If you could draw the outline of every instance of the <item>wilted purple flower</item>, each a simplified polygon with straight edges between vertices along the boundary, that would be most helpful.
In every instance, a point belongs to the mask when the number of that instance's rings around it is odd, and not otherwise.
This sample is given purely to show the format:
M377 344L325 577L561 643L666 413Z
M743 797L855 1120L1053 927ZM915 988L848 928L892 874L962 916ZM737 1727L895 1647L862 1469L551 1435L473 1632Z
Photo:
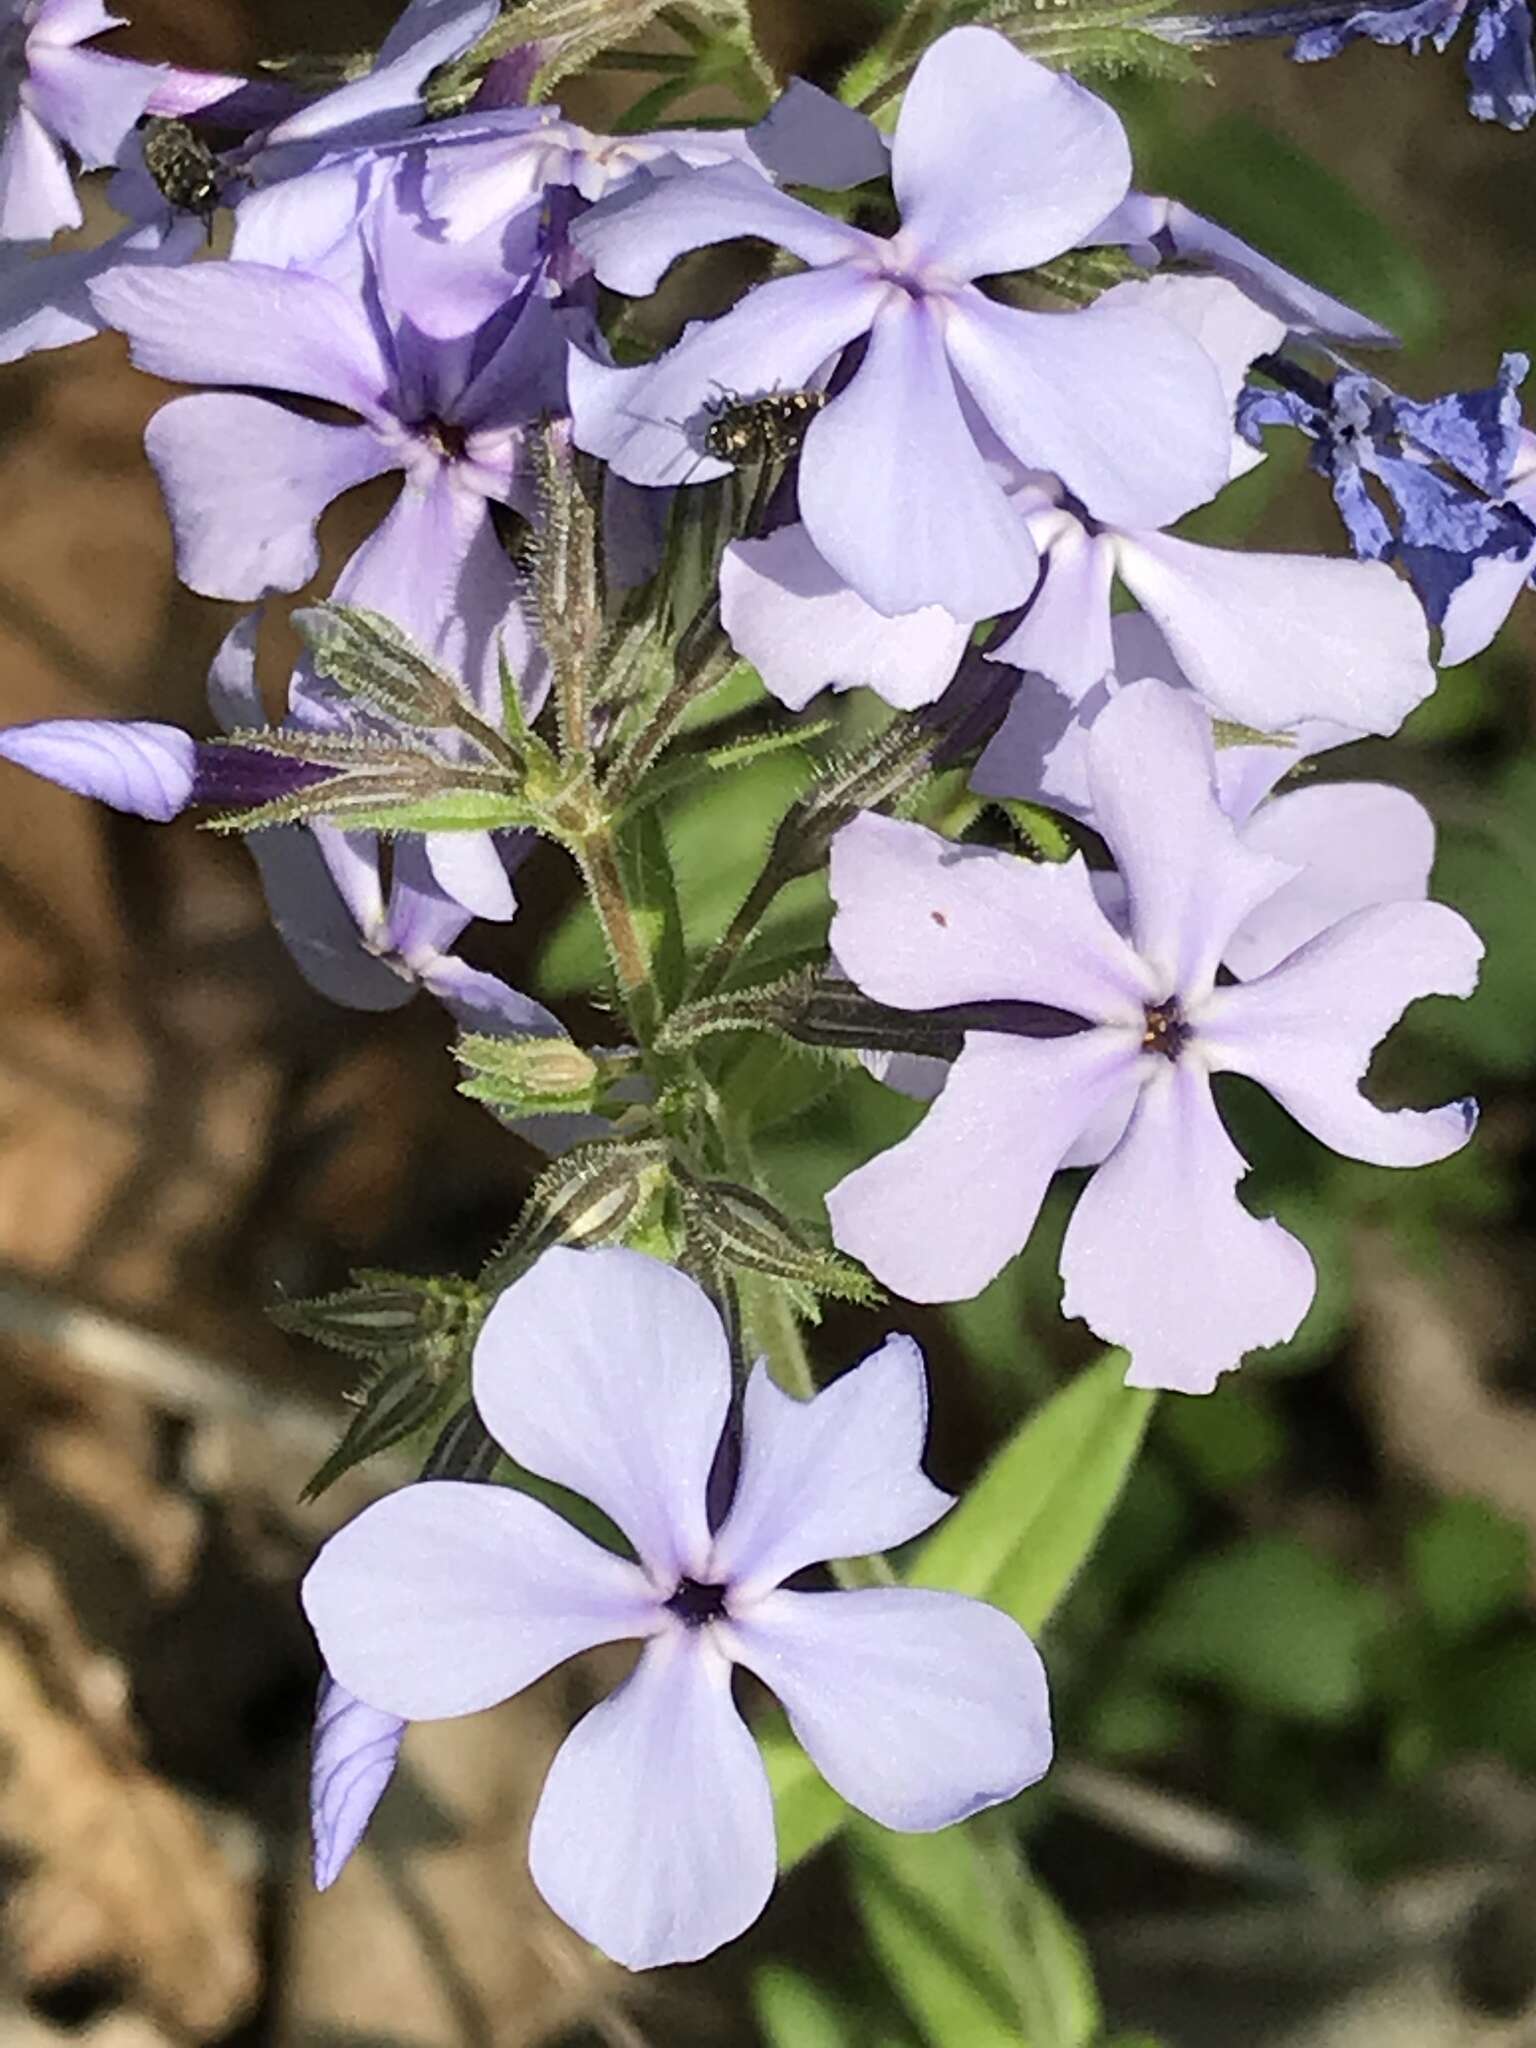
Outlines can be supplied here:
M310 1797L314 1884L322 1892L333 1883L359 1843L395 1769L406 1724L401 1718L377 1712L346 1692L327 1674L321 1683L313 1732Z
M1311 463L1327 479L1357 554L1401 563L1431 621L1443 629L1441 665L1453 666L1482 650L1497 631L1536 557L1528 449L1532 439L1521 432L1518 388L1529 368L1525 355L1508 353L1495 386L1424 402L1408 400L1360 372L1342 372L1329 384L1288 362L1270 364L1280 388L1249 386L1238 403L1238 426L1256 447L1266 426L1297 426L1312 440ZM1396 519L1390 519L1370 487L1371 478L1384 488Z
M1214 367L1196 342L1145 308L1101 303L1075 313L1024 313L986 296L973 280L1037 264L1071 247L1125 196L1129 151L1118 117L1083 88L1022 56L995 31L961 27L938 39L908 86L892 148L892 175L904 225L886 241L806 207L739 165L632 187L575 223L571 238L607 285L646 293L683 251L744 235L789 248L808 270L760 285L722 319L697 326L653 364L613 370L576 353L570 373L577 440L635 482L698 482L727 472L703 444L720 391L749 395L821 382L851 343L868 338L855 372L808 427L799 468L800 511L815 548L842 580L886 615L934 604L971 621L1022 603L1035 579L1036 555L990 463L996 453L1057 475L1100 517L1156 525L1210 496L1226 475L1230 422Z
M336 1682L380 1711L419 1721L476 1712L508 1698L583 1648L633 1638L646 1645L630 1679L579 1723L556 1756L531 1827L531 1875L553 1910L617 1961L636 1969L698 1958L742 1932L764 1908L776 1873L772 1800L759 1753L731 1698L731 1666L742 1663L778 1694L803 1745L841 1796L888 1827L929 1832L1014 1795L1048 1768L1051 1746L1045 1677L1036 1650L1009 1616L959 1595L897 1587L847 1592L789 1592L783 1582L815 1562L888 1548L930 1526L952 1503L920 1470L927 1411L923 1358L912 1339L897 1336L807 1404L786 1397L758 1366L746 1387L739 1480L728 1514L712 1529L705 1496L732 1402L727 1335L703 1291L680 1272L632 1251L553 1249L497 1301L478 1340L472 1369L476 1405L490 1432L522 1466L595 1502L633 1543L638 1564L600 1548L543 1505L505 1487L434 1480L409 1486L369 1508L325 1546L304 1582L304 1603Z
M80 226L82 214L62 145L67 145L88 169L111 164L144 109L157 78L155 69L81 47L90 38L122 23L97 0L0 0L0 241L47 241L58 229Z
M1384 46L1408 45L1416 55L1427 41L1442 52L1469 18L1472 25L1465 53L1470 109L1478 119L1497 121L1511 129L1524 130L1536 112L1536 70L1532 50L1532 18L1526 0L1400 0L1400 4L1358 4L1340 10L1339 18L1300 30L1291 53L1300 63L1331 58L1351 42L1363 38Z
M1222 1126L1209 1085L1218 1071L1248 1074L1333 1150L1378 1164L1426 1164L1460 1149L1476 1122L1470 1101L1425 1112L1378 1110L1357 1092L1374 1046L1409 1002L1428 993L1470 994L1482 948L1466 922L1443 905L1401 901L1355 911L1254 979L1222 986L1216 978L1234 933L1297 872L1245 843L1218 804L1209 724L1190 696L1151 679L1120 690L1088 730L1087 755L1092 816L1120 866L1128 937L1104 914L1080 856L1060 865L1033 864L984 848L958 847L919 827L867 814L833 841L834 949L846 972L874 999L905 1009L1007 999L1047 1005L1085 1020L1081 1032L1047 1039L971 1031L939 1098L913 1136L845 1178L827 1198L836 1242L911 1300L961 1299L977 1292L1026 1242L1050 1180L1062 1165L1103 1162L1078 1201L1063 1246L1064 1309L1131 1353L1130 1383L1204 1392L1248 1350L1290 1338L1310 1303L1316 1279L1306 1250L1274 1221L1256 1219L1235 1198L1246 1165Z

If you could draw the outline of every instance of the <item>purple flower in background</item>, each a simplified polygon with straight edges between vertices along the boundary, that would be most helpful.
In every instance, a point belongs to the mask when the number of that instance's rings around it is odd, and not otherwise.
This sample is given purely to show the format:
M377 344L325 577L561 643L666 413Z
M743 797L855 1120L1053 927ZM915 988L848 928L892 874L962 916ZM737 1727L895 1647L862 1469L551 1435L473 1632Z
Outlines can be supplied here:
M1469 18L1472 24L1465 54L1470 110L1479 119L1497 121L1514 130L1524 129L1536 113L1536 68L1532 50L1533 22L1526 0L1407 0L1405 5L1360 4L1340 10L1340 18L1304 29L1298 34L1291 54L1299 63L1330 59L1351 42L1363 38L1384 46L1408 45L1416 55L1427 41L1442 52Z
M1247 844L1217 802L1210 726L1190 695L1149 679L1118 691L1087 733L1087 775L1093 820L1116 858L1125 894L1125 933L1102 910L1081 856L1055 867L948 842L920 827L868 814L840 832L832 848L833 950L852 979L876 1000L904 1009L1000 1000L1043 1003L1084 1019L1082 1031L1047 1039L971 1031L939 1097L913 1136L845 1178L827 1198L836 1242L911 1300L952 1300L976 1294L1026 1242L1050 1180L1064 1164L1098 1165L1070 1220L1061 1258L1065 1310L1131 1353L1130 1383L1204 1393L1249 1350L1290 1338L1311 1302L1316 1279L1306 1250L1274 1221L1254 1218L1235 1197L1247 1165L1226 1134L1210 1088L1215 1072L1245 1073L1334 1151L1378 1164L1423 1165L1460 1149L1475 1126L1473 1103L1384 1113L1357 1092L1374 1046L1409 1002L1425 994L1470 994L1482 946L1464 920L1441 904L1396 901L1355 911L1255 978L1222 986L1217 976L1233 934L1296 876L1294 868Z
M83 218L62 144L69 147L87 169L111 164L144 109L158 76L154 69L81 47L87 39L121 24L98 0L0 0L0 241L46 241L59 229L79 226Z
M1296 426L1312 440L1311 466L1326 477L1357 554L1402 564L1431 622L1442 628L1441 665L1454 666L1482 650L1497 631L1536 560L1536 524L1532 520L1531 439L1521 428L1518 389L1530 366L1525 355L1505 354L1495 386L1424 402L1406 399L1361 372L1345 371L1328 384L1288 361L1268 365L1280 387L1250 386L1238 401L1239 430L1257 447L1267 426ZM1372 478L1385 491L1392 519L1370 487Z
M312 1743L310 1800L314 1884L322 1892L331 1886L358 1845L396 1767L406 1723L398 1717L380 1713L348 1694L327 1674L320 1686Z
M800 511L814 547L846 585L887 616L936 603L961 620L991 616L1025 600L1036 578L1036 555L991 464L994 455L1055 474L1099 517L1155 526L1212 495L1226 475L1230 424L1214 365L1184 332L1144 308L1100 303L1074 313L1024 313L985 296L974 280L1038 264L1072 247L1124 197L1131 171L1125 134L1113 111L1073 82L1023 57L992 30L962 27L938 39L919 64L904 98L890 163L903 226L887 241L812 210L739 165L632 187L573 225L572 239L606 284L633 294L649 291L684 250L750 235L787 247L808 269L758 286L723 319L696 326L654 363L618 370L574 354L570 378L577 441L635 482L699 482L727 472L702 444L720 390L747 395L822 382L850 344L868 338L855 371L809 426L799 466Z
M495 1303L474 1352L474 1399L489 1431L522 1466L595 1502L632 1542L638 1563L599 1547L542 1504L505 1487L434 1480L409 1486L369 1508L325 1546L305 1580L303 1601L335 1681L381 1713L419 1721L476 1712L510 1697L583 1648L634 1638L645 1645L631 1677L578 1724L555 1757L531 1827L530 1870L551 1907L610 1957L634 1969L697 1959L742 1932L764 1908L776 1865L772 1800L761 1757L731 1697L731 1666L742 1663L780 1696L797 1736L838 1793L887 1827L929 1832L1010 1797L1045 1773L1052 1753L1045 1674L1029 1638L1001 1611L954 1594L897 1587L845 1592L790 1592L783 1582L815 1562L888 1548L929 1527L952 1503L920 1471L928 1410L922 1354L898 1336L806 1404L783 1395L758 1366L745 1389L740 1472L729 1512L712 1529L705 1497L732 1403L727 1335L702 1289L676 1270L632 1251L552 1249Z

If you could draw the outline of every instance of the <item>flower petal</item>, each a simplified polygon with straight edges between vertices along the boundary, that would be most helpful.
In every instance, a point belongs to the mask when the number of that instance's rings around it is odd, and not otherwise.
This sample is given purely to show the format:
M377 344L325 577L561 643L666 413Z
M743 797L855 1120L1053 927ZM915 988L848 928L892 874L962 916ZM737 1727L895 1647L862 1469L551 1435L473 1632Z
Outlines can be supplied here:
M764 539L732 542L724 552L719 578L722 624L738 653L758 670L769 692L792 709L801 710L820 690L867 686L896 708L910 710L936 699L950 682L969 639L969 628L935 605L890 618L878 612L843 582L818 553L802 525L793 522Z
M332 143L390 135L415 125L422 117L420 91L431 72L467 49L496 17L495 0L414 0L395 23L369 73L325 95L279 123L267 137L269 144L325 139Z
M793 77L767 114L745 133L749 149L776 181L828 190L845 190L888 174L890 162L887 140L867 117L802 78Z
M581 1720L556 1755L533 1819L529 1841L529 1868L538 1891L557 1914L610 1958L633 1971L698 1960L742 1933L761 1913L774 1887L776 1860L772 1801L760 1754L731 1698L729 1664L708 1639L710 1631L676 1631L649 1645L628 1681Z
M192 800L197 747L186 731L160 723L87 719L41 721L0 730L0 756L76 794L90 797L117 810L163 823L175 818Z
M0 241L47 241L60 229L78 227L84 219L63 150L25 101L18 105L0 137Z
M681 1576L699 1577L710 1545L705 1492L731 1399L729 1349L719 1317L701 1288L684 1274L642 1254L622 1249L580 1251L556 1247L500 1296L483 1325L472 1362L475 1399L488 1429L518 1462L597 1503L629 1537L649 1571L668 1596Z
M363 307L327 279L256 263L212 262L171 271L142 268L116 271L91 286L92 301L109 324L127 335L135 365L157 376L185 383L272 389L336 401L366 415L379 413L389 374Z
M1427 895L1435 845L1434 824L1424 807L1407 792L1381 783L1335 783L1295 789L1263 804L1242 832L1246 846L1298 868L1296 877L1250 914L1225 948L1224 963L1242 980L1252 980L1358 909L1381 903L1421 900Z
M1068 514L1053 519L1057 531L1047 547L1037 527L1036 539L1043 556L1041 579L1017 628L996 647L988 649L988 657L1043 676L1075 702L1102 680L1112 667L1111 591L1115 573L1115 537L1091 533Z
M883 290L877 283L838 271L784 277L758 286L720 320L692 325L672 349L648 364L622 370L599 364L573 346L567 368L575 444L607 462L619 475L634 483L653 485L705 482L730 473L731 465L706 453L704 441L713 408L726 399L803 387L868 327Z
M637 1567L599 1547L539 1502L503 1486L444 1480L411 1483L371 1505L324 1544L303 1582L301 1599L325 1660L337 1683L380 1711L412 1720L447 1718L481 1710L510 1697L583 1648L650 1633L658 1611L654 1594Z
M892 180L903 219L902 238L950 275L968 279L1032 267L1071 247L1124 196L1131 176L1130 150L1122 124L1108 105L1074 81L1024 56L995 30L964 26L941 36L922 59L904 95L892 149Z
M996 304L972 290L950 302L946 344L955 371L1000 439L1025 466L1056 473L1096 519L1117 526L1160 527L1216 494L1229 476L1232 427L1217 368L1200 344L1172 321L1140 308L1100 304L1073 313L1030 313Z
M1292 869L1247 848L1217 801L1210 722L1190 693L1147 679L1118 691L1091 725L1088 743L1088 770L1093 820L1112 850L1127 888L1131 931L1137 950L1159 979L1159 995L1179 994L1187 1004L1209 989L1231 936L1251 911L1291 878Z
M1201 1022L1201 1040L1216 1067L1249 1075L1279 1100L1306 1129L1337 1152L1376 1164L1413 1165L1435 1161L1459 1150L1475 1128L1476 1103L1461 1100L1430 1111L1380 1111L1357 1091L1373 1050L1410 1002L1431 994L1469 996L1475 986L1483 945L1465 919L1445 905L1428 902L1401 902L1361 908L1258 979L1216 991Z
M970 1033L939 1098L910 1137L845 1177L826 1197L835 1243L867 1265L879 1280L912 1302L960 1300L976 1295L1026 1243L1050 1180L1079 1136L1118 1091L1136 1054L1119 1032L1091 1031L1049 1040Z
M997 1608L953 1593L894 1587L831 1593L775 1592L730 1629L732 1651L782 1700L796 1736L828 1783L851 1804L887 1828L932 1832L1013 1797L1048 1771L1053 1751L1047 1678L1039 1654L1022 1628Z
M637 297L654 291L673 262L687 251L743 237L759 238L787 249L815 268L878 252L874 238L777 190L759 171L745 164L734 163L662 178L646 172L571 225L570 240L606 286Z
M932 1526L954 1503L921 1470L929 1412L923 1353L912 1338L898 1334L807 1401L794 1399L775 1386L761 1362L752 1373L745 1395L741 1466L732 1506L715 1539L709 1567L712 1582L732 1584L732 1606L770 1590L805 1565L886 1550Z
M1536 566L1536 535L1528 550L1508 555L1475 557L1470 562L1468 574L1449 596L1441 625L1442 633L1439 661L1441 668L1453 668L1483 652L1499 632Z
M888 296L872 329L867 353L848 385L814 420L804 440L799 480L799 503L804 524L818 550L852 588L889 617L934 604L968 622L1006 610L1026 599L1036 580L1037 558L1029 534L989 469L965 419L945 352L943 320L933 301Z
M346 491L394 466L395 457L368 428L316 422L259 397L222 392L192 394L162 407L146 428L145 447L162 486L175 537L178 575L190 588L206 596L244 600L297 589L317 572L319 556L315 527L326 506Z
M314 1882L317 1890L327 1890L356 1849L394 1772L407 1722L364 1705L327 1675L321 1683L312 1742L310 1796Z
M159 80L158 68L116 58L100 51L30 42L28 97L47 126L73 149L85 170L111 166L144 110Z
M1335 721L1362 732L1391 733L1436 686L1423 614L1410 589L1385 563L1208 548L1162 534L1136 533L1116 537L1117 566L1122 579L1158 623L1191 685L1218 714L1268 732L1311 717Z
M1247 1351L1290 1339L1307 1311L1315 1289L1314 1265L1303 1246L1272 1219L1257 1219L1238 1202L1234 1189L1248 1168L1221 1124L1205 1070L1188 1056L1156 1071L1139 1096L1126 1135L1086 1186L1070 1219L1061 1257L1064 1314L1082 1317L1098 1336L1131 1352L1127 1384L1197 1393L1211 1392L1220 1374L1236 1367Z
M837 909L828 943L851 979L876 1000L904 1009L929 1009L976 1001L1011 1000L1043 1003L1087 1018L1137 1021L1152 990L1140 962L1099 910L1081 857L1059 864L1035 864L994 849L958 845L916 824L865 813L837 833L831 848L831 889Z

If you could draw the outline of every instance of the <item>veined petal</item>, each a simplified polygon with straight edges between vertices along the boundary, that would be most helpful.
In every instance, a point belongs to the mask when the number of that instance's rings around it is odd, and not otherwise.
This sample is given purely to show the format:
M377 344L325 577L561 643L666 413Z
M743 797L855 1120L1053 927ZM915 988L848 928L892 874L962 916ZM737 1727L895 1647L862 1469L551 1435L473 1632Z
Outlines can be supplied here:
M731 1510L716 1536L709 1564L710 1581L732 1585L732 1613L807 1565L889 1549L934 1524L953 1504L953 1497L934 1486L921 1469L929 1413L923 1353L912 1338L898 1335L807 1401L794 1399L775 1386L761 1362L750 1376L745 1397L741 1467Z
M847 386L813 421L803 441L798 500L805 527L821 554L855 591L888 617L936 604L968 623L1004 611L1027 597L1037 577L1037 556L1029 534L989 469L963 414L945 349L945 331L935 303L895 293L886 297L872 328L867 353Z
M96 719L62 719L19 725L0 731L0 756L74 793L95 799L119 811L164 823L176 817L192 799L196 759L195 741L180 728L158 723Z
M1048 1040L970 1033L940 1095L912 1136L845 1177L826 1197L835 1242L895 1291L914 1302L960 1300L977 1294L1026 1243L1050 1180L1081 1133L1116 1094L1136 1056L1135 1042L1118 1032L1099 1030Z
M62 149L28 105L19 103L0 138L0 241L48 241L59 229L79 227L84 217Z
M1457 912L1433 902L1398 902L1358 910L1257 979L1215 991L1200 1022L1201 1042L1215 1067L1248 1075L1275 1096L1306 1129L1338 1153L1381 1165L1416 1165L1438 1160L1460 1149L1475 1128L1476 1104L1465 1100L1427 1111L1381 1111L1358 1092L1373 1050L1409 1004L1425 995L1471 995L1483 949L1475 932Z
M730 1627L732 1650L782 1700L797 1738L828 1783L848 1802L886 1827L911 1832L932 1832L1010 1798L1045 1775L1053 1755L1047 1675L1035 1646L1015 1621L992 1606L948 1592L892 1587L830 1593L775 1592Z
M73 149L86 170L110 166L147 105L160 76L156 67L120 59L98 51L29 41L28 97L49 128Z
M250 599L297 589L316 573L320 561L315 527L326 506L349 489L394 467L397 457L366 427L331 424L303 417L263 398L221 392L192 394L162 407L146 428L145 448L160 480L175 536L178 574L190 588L212 598Z
M739 162L660 178L641 170L632 182L571 225L570 239L604 284L630 296L652 293L672 263L686 251L744 237L757 238L784 247L813 267L831 266L852 258L877 256L879 245L874 238L779 191L759 171Z
M1436 846L1433 822L1424 807L1405 790L1374 783L1330 783L1291 790L1259 807L1241 834L1247 847L1296 867L1296 876L1250 915L1228 943L1223 962L1242 980L1254 980L1355 911L1376 904L1425 899Z
M413 1721L447 1718L481 1710L512 1696L581 1649L650 1633L658 1610L654 1593L638 1568L590 1541L542 1504L506 1486L433 1479L407 1485L368 1507L325 1544L303 1580L302 1602L331 1674L342 1687L379 1710Z
M888 618L851 590L820 556L802 525L794 522L763 539L732 542L724 552L719 577L722 623L735 649L759 671L768 690L791 709L800 710L824 688L869 687L895 708L909 710L936 700L950 681L969 640L969 628L936 605Z
M1005 446L1027 467L1056 473L1096 519L1117 526L1160 527L1216 494L1229 475L1232 427L1217 367L1198 342L1171 321L1142 309L1101 304L1073 313L1030 313L998 305L972 290L948 301L947 347L957 375Z
M1115 538L1108 534L1090 534L1078 521L1063 516L1048 548L1044 548L1040 581L1017 628L987 656L1041 675L1075 702L1103 680L1113 664L1110 601L1115 572Z
M91 298L107 322L127 335L134 364L154 375L185 383L272 389L332 400L366 415L378 415L388 383L388 370L362 306L325 278L254 263L212 262L171 271L142 268L116 271L91 286Z
M731 1700L730 1664L709 1639L712 1630L676 1630L649 1644L629 1681L579 1721L554 1760L531 1826L528 1858L534 1883L552 1909L594 1946L631 1971L697 1960L743 1932L763 1912L777 1875L771 1792L757 1747Z
M903 1009L927 1009L977 1001L1012 1000L1042 1003L1095 1020L1139 1021L1144 1003L1156 993L1135 954L1099 910L1081 856L1060 864L1036 864L991 848L960 846L917 824L865 813L838 832L831 847L831 889L837 909L828 943L852 980L877 1000Z
M358 1845L394 1772L406 1725L404 1720L364 1705L327 1675L321 1683L312 1742L310 1797L314 1882L317 1890L328 1890Z
M619 475L636 484L659 485L709 481L729 473L731 465L707 454L704 443L712 408L726 397L750 397L803 387L868 327L884 290L877 282L839 270L781 278L758 286L720 320L692 325L673 348L650 363L623 370L604 366L573 347L567 364L575 444L607 462Z
M1209 548L1163 534L1144 532L1117 536L1119 575L1161 627L1191 686L1223 717L1269 731L1306 719L1328 719L1362 732L1391 733L1435 687L1424 616L1410 589L1385 563Z
M1138 1099L1125 1136L1086 1186L1070 1219L1061 1257L1064 1314L1082 1317L1098 1336L1131 1352L1127 1384L1193 1393L1211 1392L1221 1374L1236 1367L1247 1351L1287 1340L1295 1333L1313 1297L1316 1276L1307 1250L1274 1220L1254 1218L1238 1200L1235 1186L1249 1169L1221 1124L1204 1066L1186 1056L1155 1072Z
M959 27L942 36L923 57L904 95L892 149L892 178L903 220L902 241L914 243L926 261L963 280L1029 268L1073 246L1124 196L1132 173L1130 151L1122 124L1110 107L1076 82L1020 54L1003 35L983 27Z
M517 1461L597 1503L628 1536L666 1598L682 1576L700 1577L710 1545L705 1492L730 1402L730 1366L727 1340L718 1315L701 1288L683 1273L643 1254L622 1249L578 1251L557 1246L500 1296L483 1325L472 1362L475 1400L488 1429Z
M1187 1005L1209 989L1231 936L1247 915L1291 878L1291 868L1247 848L1216 800L1215 761L1208 718L1191 695L1151 679L1121 689L1093 722L1088 739L1088 774L1093 820L1111 847L1127 889L1134 945L1160 982L1159 995L1179 994Z

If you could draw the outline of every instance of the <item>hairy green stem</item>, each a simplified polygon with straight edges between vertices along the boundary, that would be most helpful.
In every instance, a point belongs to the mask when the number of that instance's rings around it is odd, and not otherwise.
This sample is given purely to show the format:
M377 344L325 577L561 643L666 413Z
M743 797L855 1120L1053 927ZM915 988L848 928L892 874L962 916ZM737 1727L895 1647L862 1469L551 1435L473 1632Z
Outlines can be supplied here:
M652 976L650 951L637 924L625 886L612 830L606 825L589 830L578 844L577 855L590 900L601 925L627 1016L643 1049L649 1047L662 1021L661 1003Z

